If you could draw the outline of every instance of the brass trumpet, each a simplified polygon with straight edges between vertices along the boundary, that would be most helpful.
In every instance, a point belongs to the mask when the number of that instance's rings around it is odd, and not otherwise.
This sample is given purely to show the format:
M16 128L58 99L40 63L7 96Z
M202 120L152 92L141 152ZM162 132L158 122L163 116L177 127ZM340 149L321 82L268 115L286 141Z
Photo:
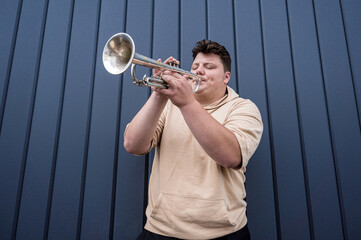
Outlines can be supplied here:
M139 65L154 69L168 70L182 74L188 76L188 79L195 81L193 92L197 92L200 82L200 78L195 74L180 68L175 64L169 65L144 56L135 52L135 45L133 40L129 34L125 33L117 33L110 38L105 45L103 51L103 64L106 70L110 73L115 75L120 74L124 72L132 65L131 70L131 75L133 79L133 84L140 86L152 86L162 88L168 88L168 85L161 78L156 76L148 77L145 74L142 80L137 79L135 73L135 66Z

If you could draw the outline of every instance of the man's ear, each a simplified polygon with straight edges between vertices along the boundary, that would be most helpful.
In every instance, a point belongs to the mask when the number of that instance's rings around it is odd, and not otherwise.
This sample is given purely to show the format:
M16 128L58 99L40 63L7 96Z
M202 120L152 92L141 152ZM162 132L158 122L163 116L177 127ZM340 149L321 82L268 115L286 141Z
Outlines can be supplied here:
M224 83L227 84L228 84L229 80L230 80L231 74L228 70L226 73L225 71Z

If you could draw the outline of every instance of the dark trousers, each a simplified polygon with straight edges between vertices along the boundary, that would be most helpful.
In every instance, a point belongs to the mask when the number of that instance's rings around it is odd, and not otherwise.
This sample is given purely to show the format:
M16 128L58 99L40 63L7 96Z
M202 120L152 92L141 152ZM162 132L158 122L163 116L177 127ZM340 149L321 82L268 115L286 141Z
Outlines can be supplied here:
M212 240L250 240L250 233L248 229L247 224L246 226L238 231ZM156 234L148 231L144 229L142 233L138 236L137 240L179 240L181 239L170 237L168 237Z

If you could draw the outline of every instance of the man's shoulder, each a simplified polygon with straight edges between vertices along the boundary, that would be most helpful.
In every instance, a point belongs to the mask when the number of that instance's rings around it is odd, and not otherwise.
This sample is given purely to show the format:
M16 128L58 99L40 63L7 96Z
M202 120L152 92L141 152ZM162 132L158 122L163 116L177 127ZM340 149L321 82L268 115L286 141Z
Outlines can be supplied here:
M237 98L234 98L228 102L233 108L247 108L258 109L257 105L250 99L240 97L239 95Z

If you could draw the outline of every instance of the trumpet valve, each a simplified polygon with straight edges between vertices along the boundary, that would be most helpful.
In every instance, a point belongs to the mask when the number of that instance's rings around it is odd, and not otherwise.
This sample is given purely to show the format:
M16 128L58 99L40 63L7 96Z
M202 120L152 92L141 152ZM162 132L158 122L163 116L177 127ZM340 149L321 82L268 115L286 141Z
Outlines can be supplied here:
M170 61L169 60L168 65L179 68L180 64L181 63L177 60L175 59Z

